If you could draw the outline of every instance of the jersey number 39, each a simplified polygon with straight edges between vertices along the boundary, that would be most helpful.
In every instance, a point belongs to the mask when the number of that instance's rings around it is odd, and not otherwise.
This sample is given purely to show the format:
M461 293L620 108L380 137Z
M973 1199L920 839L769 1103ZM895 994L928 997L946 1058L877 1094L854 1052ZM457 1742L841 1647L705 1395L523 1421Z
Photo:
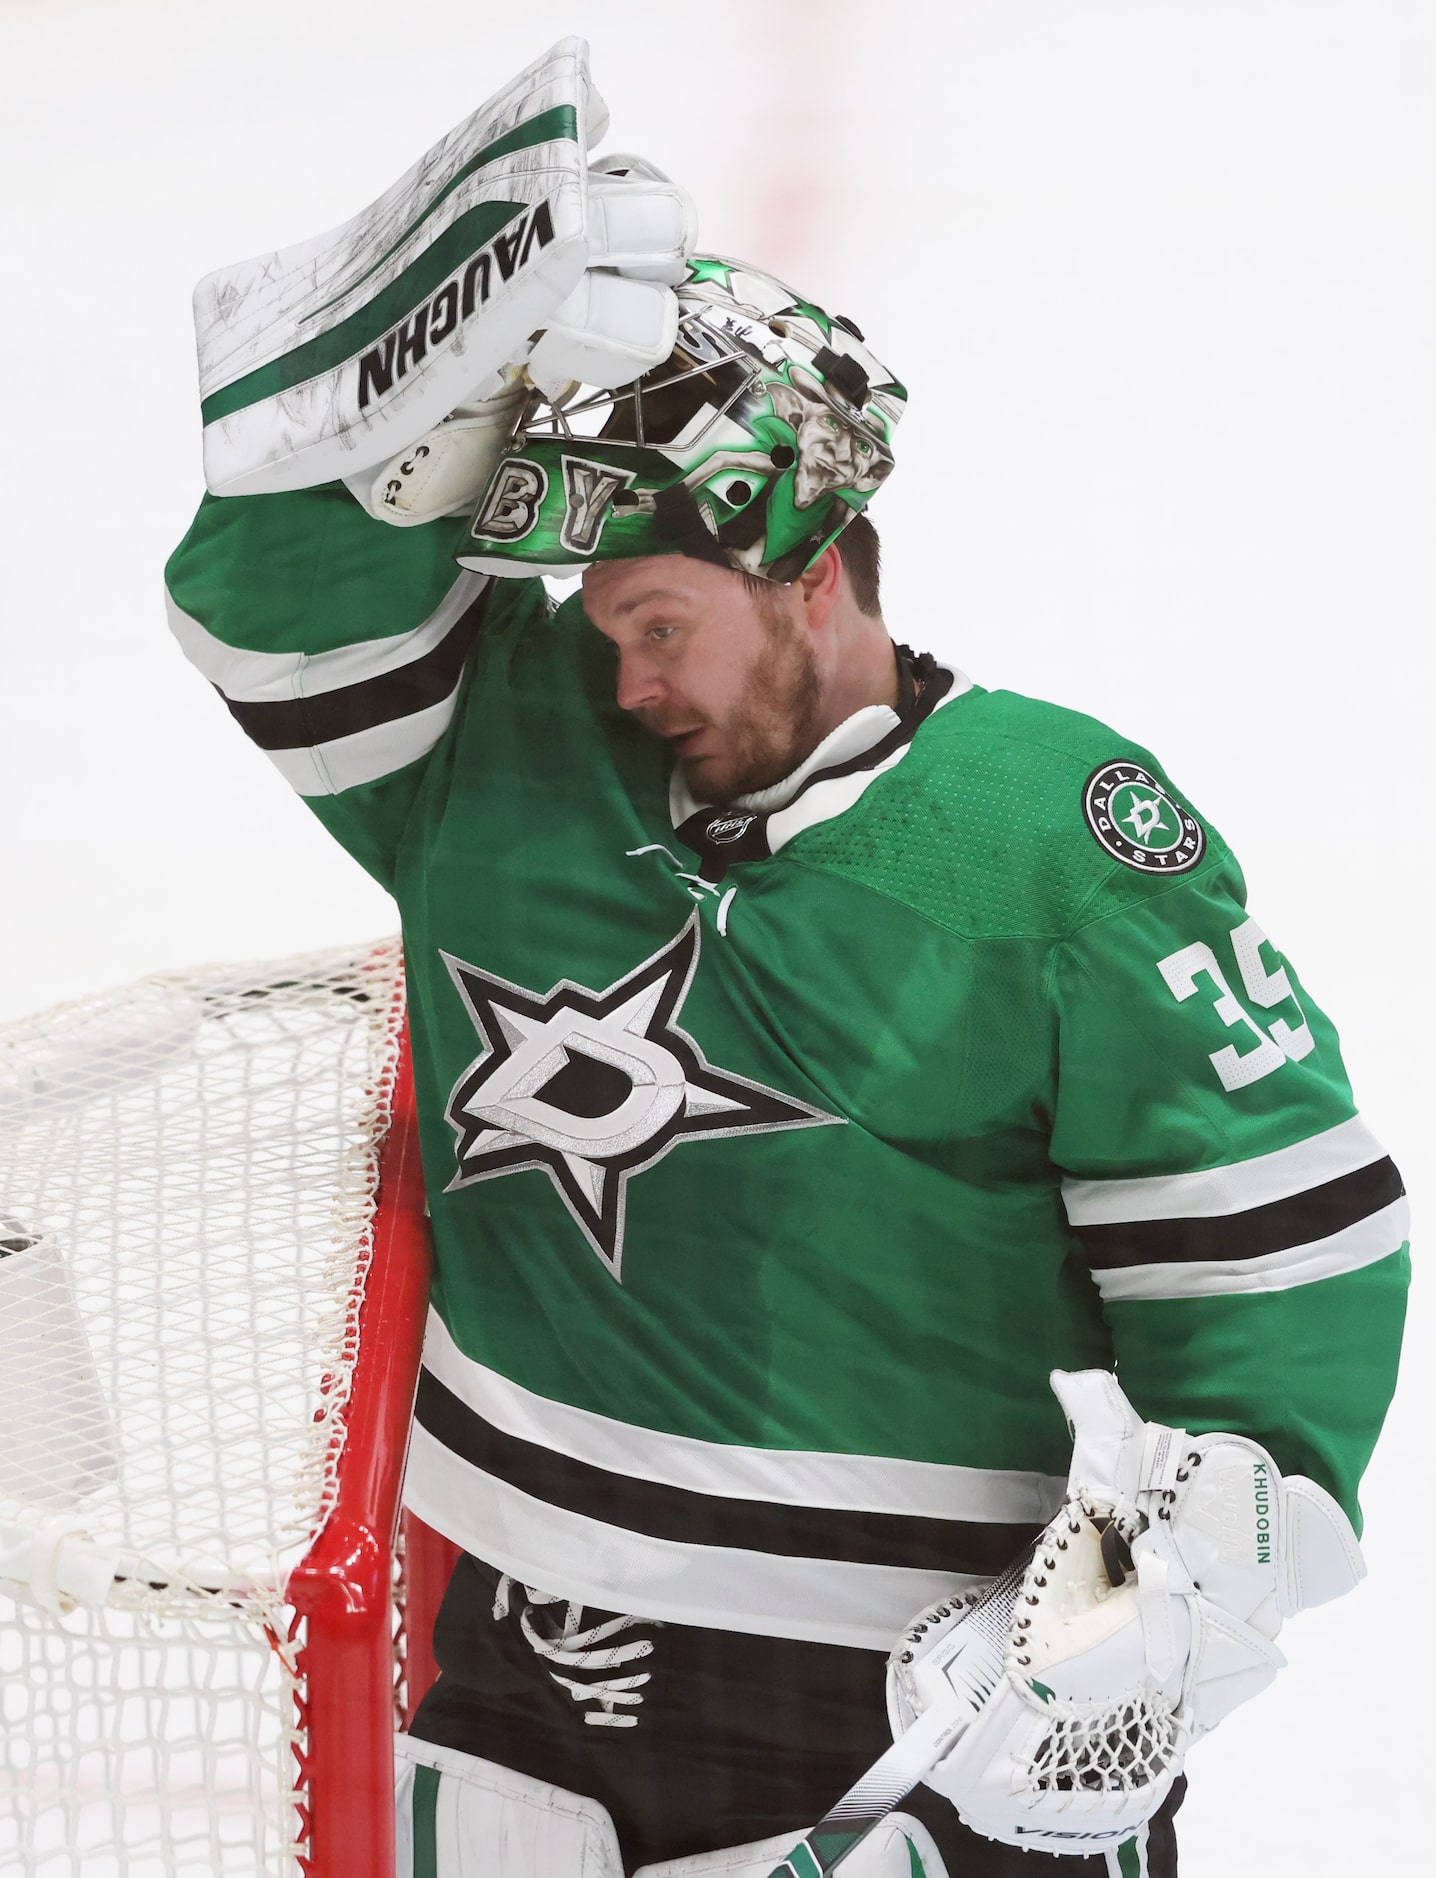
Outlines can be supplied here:
M1314 1049L1314 1040L1283 965L1269 973L1261 959L1261 947L1270 941L1254 919L1249 919L1230 932L1231 945L1246 995L1252 1004L1265 1011L1290 1000L1298 1020L1295 1027L1280 1017L1265 1025L1253 1017L1233 993L1213 948L1204 942L1191 943L1159 961L1158 969L1177 1002L1184 1002L1200 991L1199 979L1206 979L1216 1014L1228 1028L1243 1027L1255 1040L1254 1046L1240 1051L1234 1043L1210 1054L1210 1060L1225 1091L1234 1092L1276 1071L1288 1060L1301 1060Z

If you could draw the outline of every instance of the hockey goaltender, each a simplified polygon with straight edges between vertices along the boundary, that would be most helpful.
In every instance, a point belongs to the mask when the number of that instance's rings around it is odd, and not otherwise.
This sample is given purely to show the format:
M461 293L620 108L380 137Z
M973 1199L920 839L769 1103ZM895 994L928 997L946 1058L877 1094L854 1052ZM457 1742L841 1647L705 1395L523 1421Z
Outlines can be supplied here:
M521 1878L825 1872L847 1852L850 1878L988 1878L1028 1871L1171 1875L1187 1749L1278 1673L1282 1622L1360 1578L1356 1492L1393 1387L1407 1273L1402 1181L1356 1114L1332 1028L1253 916L1232 853L1146 750L1086 716L981 685L888 635L868 503L887 481L907 392L857 328L743 262L695 254L688 199L638 158L590 158L604 125L581 41L565 41L523 73L343 230L209 277L196 293L208 494L167 575L181 645L330 831L399 901L437 1270L406 1499L463 1550L435 1635L441 1674L399 1750L400 1870ZM814 1824L886 1749L897 1763L818 1831ZM540 577L584 571L582 594L554 609Z

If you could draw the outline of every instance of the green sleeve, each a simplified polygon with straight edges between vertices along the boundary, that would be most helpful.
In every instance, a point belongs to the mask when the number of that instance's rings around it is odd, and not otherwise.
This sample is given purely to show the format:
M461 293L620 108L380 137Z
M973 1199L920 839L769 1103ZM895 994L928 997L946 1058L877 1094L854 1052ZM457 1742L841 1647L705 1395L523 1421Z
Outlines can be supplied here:
M455 566L452 554L464 524L458 518L402 530L370 518L340 484L277 495L206 499L166 569L171 626L186 653L219 693L242 728L263 748L335 837L385 888L392 889L399 845L427 767L455 717L481 623L513 608L544 604L539 582L490 583Z
M1356 1492L1394 1388L1408 1274L1406 1202L1398 1173L1357 1115L1334 1029L1245 907L1243 882L1232 858L1218 847L1199 873L1182 881L1143 881L1132 892L1094 898L1093 915L1054 951L1048 976L1058 1035L1058 1091L1051 1150L1062 1176L1064 1202L1101 1296L1125 1389L1144 1416L1197 1430L1231 1429L1261 1440L1282 1468L1318 1479L1357 1518Z

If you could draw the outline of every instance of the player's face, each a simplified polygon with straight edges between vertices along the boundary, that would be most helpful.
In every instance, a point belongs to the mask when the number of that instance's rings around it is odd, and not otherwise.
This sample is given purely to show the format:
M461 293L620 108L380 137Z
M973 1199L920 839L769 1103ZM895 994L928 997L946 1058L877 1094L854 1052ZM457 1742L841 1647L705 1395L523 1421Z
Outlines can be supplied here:
M583 596L587 616L617 651L617 702L647 729L671 745L689 787L698 799L721 804L775 783L791 772L813 748L822 695L818 667L799 601L792 590L774 585L756 593L736 572L676 555L595 564L584 573Z

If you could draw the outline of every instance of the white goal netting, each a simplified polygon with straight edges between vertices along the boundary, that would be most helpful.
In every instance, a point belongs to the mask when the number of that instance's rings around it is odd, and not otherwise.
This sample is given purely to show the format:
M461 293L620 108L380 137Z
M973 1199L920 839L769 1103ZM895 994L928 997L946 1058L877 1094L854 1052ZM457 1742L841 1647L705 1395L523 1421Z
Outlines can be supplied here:
M291 1878L303 1846L296 1752L304 1753L301 1660L284 1586L332 1507L357 1346L358 1307L372 1244L378 1164L403 1016L398 942L265 964L159 975L0 1029L0 1873L6 1878Z

